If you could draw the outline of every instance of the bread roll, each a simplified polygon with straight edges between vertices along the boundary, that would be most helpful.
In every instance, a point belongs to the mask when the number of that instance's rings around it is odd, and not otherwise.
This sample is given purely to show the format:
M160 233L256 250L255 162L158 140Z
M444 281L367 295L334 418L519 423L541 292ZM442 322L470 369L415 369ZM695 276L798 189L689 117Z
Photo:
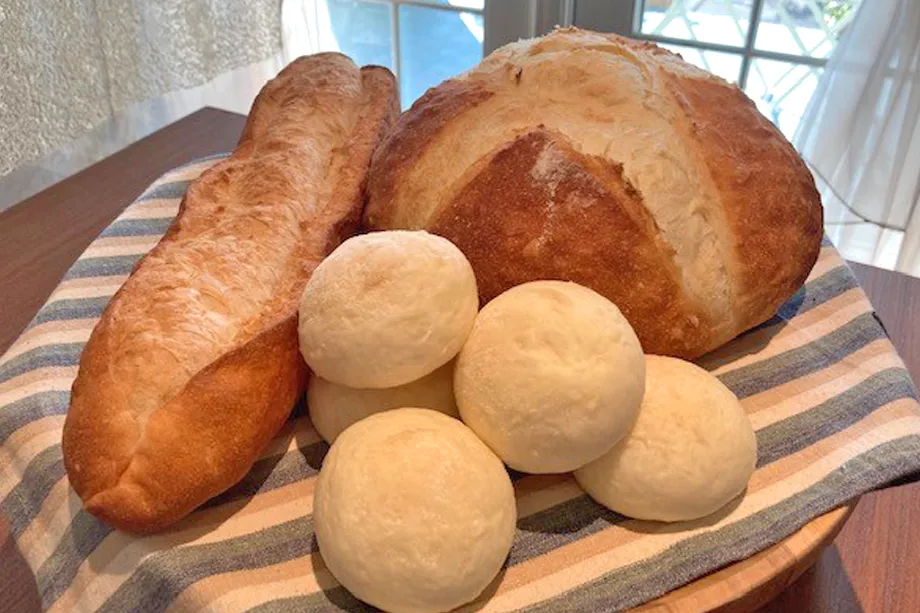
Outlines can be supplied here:
M449 611L476 598L497 575L510 550L515 531L516 505L512 483L500 460L461 422L429 409L403 408L374 415L351 426L339 437L324 460L315 488L314 515L315 534L323 560L335 578L358 598L390 613L439 613Z
M450 239L467 255L476 273L483 303L519 283L537 279L574 280L612 299L632 323L646 351L692 358L703 354L767 319L800 287L817 258L822 234L822 207L811 175L787 140L737 87L682 61L679 56L646 42L570 28L500 48L470 71L427 92L402 116L375 155L370 174L365 224L372 229L426 229Z
M459 417L453 390L454 361L451 361L428 375L409 383L392 388L370 389L351 388L333 383L315 375L311 376L308 387L307 402L310 418L316 431L330 444L349 426L371 415L388 410L405 407L414 407L432 409L453 417Z
M461 419L513 469L531 473L556 473L570 471L596 459L612 447L634 423L642 398L645 377L643 352L635 334L616 306L592 290L573 283L554 281L538 281L511 288L482 309L456 363L454 388Z
M176 219L158 245L142 260L106 308L82 354L63 433L63 452L68 478L89 512L119 529L146 533L166 527L241 479L282 424L304 388L306 369L298 352L296 308L304 286L319 261L354 230L359 219L367 166L380 136L397 112L394 77L382 67L359 69L343 54L321 54L298 59L265 86L255 101L238 146L229 158L216 164L189 187Z
M647 356L645 395L637 421L626 437L601 458L574 472L576 479L592 498L611 509L628 516L645 520L678 521L702 518L720 509L744 490L754 470L757 459L757 442L749 420L736 396L714 376L694 364L669 357Z
M476 281L470 264L461 252L446 239L424 232L392 231L356 236L344 242L318 267L306 287L299 309L300 347L306 362L315 373L331 382L354 388L388 388L403 385L429 374L455 357L466 338L478 310Z

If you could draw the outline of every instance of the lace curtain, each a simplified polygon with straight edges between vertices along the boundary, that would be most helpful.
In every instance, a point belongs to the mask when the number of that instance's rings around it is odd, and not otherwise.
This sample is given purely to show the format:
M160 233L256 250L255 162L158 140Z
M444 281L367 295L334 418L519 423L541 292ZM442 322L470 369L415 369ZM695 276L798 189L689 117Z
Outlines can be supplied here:
M42 0L0 3L0 178L0 210L175 120L206 105L246 113L261 85L281 68L281 0L161 0L153 3L139 0Z

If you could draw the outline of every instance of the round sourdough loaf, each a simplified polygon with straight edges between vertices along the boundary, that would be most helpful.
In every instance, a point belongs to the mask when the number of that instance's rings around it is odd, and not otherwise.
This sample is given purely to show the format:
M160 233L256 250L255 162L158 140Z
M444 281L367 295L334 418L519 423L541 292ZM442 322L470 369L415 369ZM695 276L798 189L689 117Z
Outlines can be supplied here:
M514 285L537 279L571 280L587 286L610 298L631 322L647 352L692 358L703 354L767 319L800 287L817 258L822 234L822 207L812 177L790 144L737 87L684 62L680 57L653 44L570 28L500 48L472 70L429 91L402 116L375 154L370 174L365 224L372 229L425 229L451 239L468 257L476 274L483 303Z

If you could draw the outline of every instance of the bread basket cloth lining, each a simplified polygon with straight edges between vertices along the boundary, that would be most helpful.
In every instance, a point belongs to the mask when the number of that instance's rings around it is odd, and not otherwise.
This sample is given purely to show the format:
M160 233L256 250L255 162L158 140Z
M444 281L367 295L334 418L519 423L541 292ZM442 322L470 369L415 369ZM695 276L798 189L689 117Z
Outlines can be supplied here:
M631 520L603 508L588 498L569 475L515 476L520 519L512 552L498 583L487 591L482 611L613 611L635 606L779 542L811 520L857 496L899 479L920 475L920 406L910 377L851 272L827 240L806 286L781 308L775 318L699 361L738 394L758 433L759 465L743 498L707 521L667 525ZM301 406L244 480L163 534L140 538L118 533L86 513L67 482L61 455L61 433L81 350L100 314L139 258L153 247L172 221L187 185L219 158L213 156L170 171L150 186L85 251L20 338L0 360L0 511L10 521L12 535L35 575L45 610L57 611L344 611L369 610L340 587L324 566L312 535L312 495L316 472L326 451Z

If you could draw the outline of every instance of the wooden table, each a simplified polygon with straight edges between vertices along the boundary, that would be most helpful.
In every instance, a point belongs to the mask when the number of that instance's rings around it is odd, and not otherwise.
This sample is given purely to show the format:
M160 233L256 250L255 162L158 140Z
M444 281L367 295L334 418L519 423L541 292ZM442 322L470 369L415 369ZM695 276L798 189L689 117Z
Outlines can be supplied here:
M68 268L98 233L147 185L166 170L196 158L232 149L244 124L243 116L206 108L162 130L0 214L0 280L5 291L0 292L0 354L5 351L40 307ZM920 612L920 484L912 484L864 496L834 544L823 552L817 563L760 613ZM856 264L852 265L916 381L920 381L920 279ZM0 519L0 613L32 613L39 610L39 598L30 572L10 539L5 521Z

